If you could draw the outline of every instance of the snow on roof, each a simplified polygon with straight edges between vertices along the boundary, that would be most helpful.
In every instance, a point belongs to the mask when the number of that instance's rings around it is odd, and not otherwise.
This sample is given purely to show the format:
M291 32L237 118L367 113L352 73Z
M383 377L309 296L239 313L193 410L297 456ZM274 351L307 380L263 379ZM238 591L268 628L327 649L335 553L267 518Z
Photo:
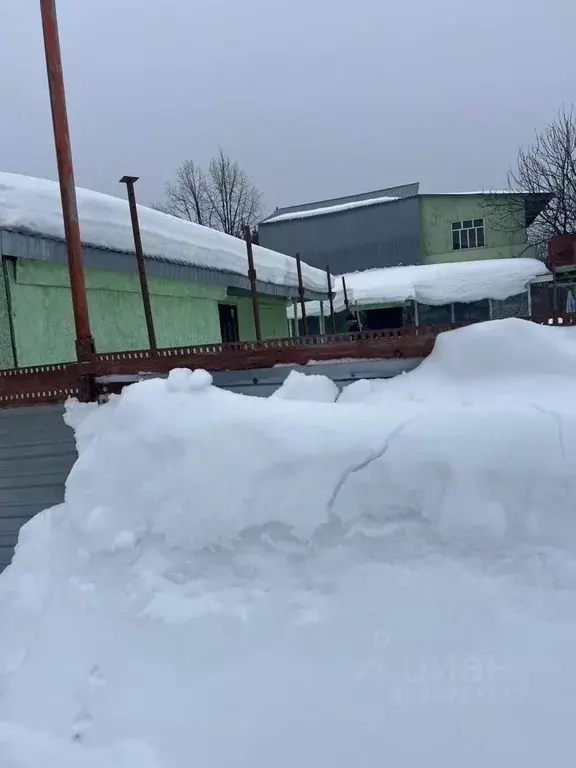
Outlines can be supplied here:
M265 224L288 220L305 218L334 213L356 208L365 207L398 200L398 197L382 196L379 197L353 201L345 203L311 209L289 212L268 218L261 224Z
M502 300L524 292L528 283L537 277L551 274L544 263L532 258L508 258L383 268L345 274L349 303L364 306L382 303L402 303L407 300L414 300L421 304L442 305L457 302L471 302L488 298ZM334 302L335 312L342 312L345 308L341 275L335 278L336 292ZM320 315L320 302L307 302L307 315ZM293 306L288 311L290 318L294 316Z
M243 241L215 230L138 205L144 253L148 258L246 275L248 270L246 248ZM51 238L65 239L59 186L56 182L0 172L0 229L8 229ZM82 240L83 244L122 252L135 252L129 209L127 201L111 196L77 187L78 207ZM281 286L298 286L296 262L292 257L254 245L255 266L259 280ZM327 290L325 272L302 264L303 281L306 289L323 293Z

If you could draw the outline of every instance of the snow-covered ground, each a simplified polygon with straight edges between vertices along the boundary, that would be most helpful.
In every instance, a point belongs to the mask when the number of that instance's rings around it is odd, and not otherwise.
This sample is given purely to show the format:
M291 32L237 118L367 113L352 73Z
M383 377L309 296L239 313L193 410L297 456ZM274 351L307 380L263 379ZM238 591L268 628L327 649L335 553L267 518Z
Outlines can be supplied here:
M5 768L249 768L342 767L541 768L542 764L568 765L573 748L573 693L576 682L576 335L570 330L506 319L440 335L434 353L417 370L393 380L355 383L338 398L327 382L290 377L284 394L264 400L216 390L205 372L174 371L167 380L151 380L132 386L106 406L72 406L67 415L76 432L80 456L68 480L66 504L43 513L24 528L13 564L0 578L0 767Z

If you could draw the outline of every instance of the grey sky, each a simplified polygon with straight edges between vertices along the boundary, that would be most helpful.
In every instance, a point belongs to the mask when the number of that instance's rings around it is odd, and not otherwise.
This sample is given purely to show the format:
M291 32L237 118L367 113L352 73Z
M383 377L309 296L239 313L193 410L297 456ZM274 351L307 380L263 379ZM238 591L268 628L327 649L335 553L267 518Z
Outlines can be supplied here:
M576 63L574 58L575 0L366 0L135 0L57 0L77 184L122 196L117 180L125 173L140 175L139 198L145 203L162 197L164 184L185 157L206 163L219 143L244 166L264 194L267 208L364 191L420 179L426 192L500 187L519 144L529 142L535 128L547 124L561 104L576 101ZM38 0L0 0L0 91L2 95L0 169L56 179Z

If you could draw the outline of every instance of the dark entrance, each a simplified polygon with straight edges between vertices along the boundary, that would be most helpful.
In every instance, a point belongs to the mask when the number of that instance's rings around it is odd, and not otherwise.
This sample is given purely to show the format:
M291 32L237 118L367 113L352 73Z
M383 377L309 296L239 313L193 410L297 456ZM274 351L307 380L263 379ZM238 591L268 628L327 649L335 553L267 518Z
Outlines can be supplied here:
M403 307L391 307L385 308L368 310L363 313L364 320L363 325L366 329L375 331L379 330L399 328L403 325Z
M222 342L224 343L239 342L239 331L237 309L236 305L226 304L219 304L218 307Z

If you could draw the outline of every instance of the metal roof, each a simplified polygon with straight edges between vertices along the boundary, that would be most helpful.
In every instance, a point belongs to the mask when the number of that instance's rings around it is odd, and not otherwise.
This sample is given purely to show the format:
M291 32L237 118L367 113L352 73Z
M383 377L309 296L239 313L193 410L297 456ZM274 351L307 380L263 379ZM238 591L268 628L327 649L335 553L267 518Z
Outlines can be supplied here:
M277 209L262 221L261 225L274 223L272 220L280 216L293 213L300 213L320 208L329 208L333 206L339 206L363 201L364 200L375 200L379 198L390 198L403 199L417 196L419 191L419 183L408 184L351 195L343 197L312 202L304 204L285 207ZM387 204L393 201L381 200L383 202L375 204Z
M166 278L202 284L210 284L250 290L250 282L247 276L231 272L158 259L146 256L145 261L147 274L152 277ZM67 260L66 244L61 240L48 238L34 234L0 228L0 254L6 256L66 264ZM121 252L87 245L82 246L84 267L88 269L98 269L128 273L137 272L137 265L134 253ZM257 280L258 293L281 298L298 298L298 288L294 286L282 286ZM319 293L306 289L305 294L306 298L319 300L326 299L327 293Z

